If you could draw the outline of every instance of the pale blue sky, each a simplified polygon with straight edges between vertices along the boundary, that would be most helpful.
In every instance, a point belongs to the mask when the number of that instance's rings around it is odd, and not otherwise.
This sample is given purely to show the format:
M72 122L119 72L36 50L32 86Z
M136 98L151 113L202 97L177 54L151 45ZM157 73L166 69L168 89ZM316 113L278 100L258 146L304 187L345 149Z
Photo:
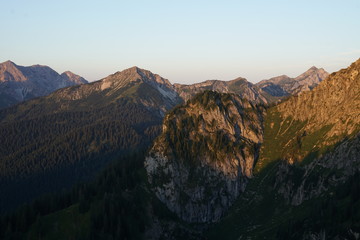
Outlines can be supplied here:
M60 72L70 70L90 80L97 80L115 72L135 65L159 74L173 82L191 83L211 79L229 80L242 76L253 82L283 74L295 77L312 66L323 67L330 72L344 68L360 57L360 0L331 0L273 1L267 0L210 1L187 1L156 0L148 1L116 1L104 0L100 1L64 0L60 1L28 0L0 0L0 62L11 60L20 65L45 64Z

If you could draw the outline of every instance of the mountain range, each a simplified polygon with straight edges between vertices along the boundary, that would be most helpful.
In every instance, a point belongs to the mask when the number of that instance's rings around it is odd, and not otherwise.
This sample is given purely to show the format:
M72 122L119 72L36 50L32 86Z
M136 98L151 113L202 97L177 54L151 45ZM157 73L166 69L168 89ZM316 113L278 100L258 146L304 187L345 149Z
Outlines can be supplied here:
M226 93L233 93L237 94L242 98L258 103L268 104L290 95L294 95L311 89L324 79L328 74L325 70L312 67L307 71L295 78L291 78L285 75L272 78L268 80L263 80L256 84L252 84L244 78L240 77L230 81L210 80L189 85L181 84L173 84L173 87L169 81L165 85L169 88L174 89L185 102L196 94L207 90L211 90ZM36 65L26 67L17 65L9 60L0 64L0 109L8 107L23 101L29 100L36 97L45 96L61 88L88 83L85 79L69 71L59 74L48 66ZM99 88L102 90L113 86L115 91L122 87L121 83L114 88L113 83L108 82Z
M325 70L321 68L319 69L314 66L308 70L300 75L294 78L289 77L285 75L283 75L266 80L263 80L255 84L260 88L260 89L274 97L282 97L299 94L300 92L312 90L316 86L329 75Z
M329 75L324 70L313 67L296 78L282 76L252 84L241 78L229 81L212 80L191 85L172 84L167 80L146 70L134 67L113 74L96 82L63 88L48 95L0 110L1 153L0 172L0 188L5 197L1 198L1 209L12 208L48 192L70 187L80 181L87 181L63 193L38 200L0 219L0 238L19 236L26 239L76 238L93 239L115 238L120 239L219 239L355 239L360 233L360 212L356 210L360 204L360 152L359 148L360 120L360 59L347 68Z
M75 85L88 83L85 79L69 71L59 74L48 66L36 65L26 67L17 65L11 61L0 63L0 108L5 108L13 105L33 98L47 95L56 90L62 88Z

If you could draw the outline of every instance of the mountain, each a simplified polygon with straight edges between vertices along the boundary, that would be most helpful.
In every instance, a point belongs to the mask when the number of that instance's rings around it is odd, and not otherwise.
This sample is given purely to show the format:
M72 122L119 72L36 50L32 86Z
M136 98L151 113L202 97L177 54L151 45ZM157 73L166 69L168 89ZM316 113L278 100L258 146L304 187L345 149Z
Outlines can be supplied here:
M359 129L360 119L359 113L360 105L360 82L357 75L360 61L357 61L348 68L332 74L324 81L321 82L313 91L305 92L291 98L268 111L267 120L269 138L274 147L269 147L271 152L264 152L263 159L259 164L267 161L272 158L285 158L290 162L300 161L310 153L318 151L323 152L326 148L339 142L345 137L355 135ZM265 149L267 142L264 142Z
M235 94L223 94L211 91L207 91L198 94L186 103L175 108L165 116L162 133L155 141L145 161L145 165L150 183L156 195L171 211L176 213L180 218L188 222L209 222L218 221L224 212L235 200L244 189L248 178L252 177L252 171L258 149L262 140L262 116L263 108L259 107Z
M60 89L47 96L34 99L0 111L0 142L0 188L6 197L1 198L1 210L7 209L43 193L70 186L76 182L88 179L119 155L132 151L137 151L142 148L146 148L159 133L162 119L166 111L172 108L181 101L169 81L146 70L134 67L111 75L99 81Z
M295 78L291 78L285 75L283 75L269 79L270 80L263 80L257 83L256 85L265 92L275 97L283 97L298 94L301 92L310 90L317 86L317 85L329 75L325 70L321 68L319 69L314 66L302 74Z
M349 67L332 74L311 91L305 91L267 110L264 125L264 141L260 150L260 155L254 170L254 178L250 180L245 191L234 204L224 219L209 231L208 235L212 240L226 233L227 239L234 239L244 236L255 239L271 238L276 239L356 239L359 233L360 212L354 211L360 203L359 189L360 155L359 143L360 133L360 58Z
M213 80L209 80L199 83L189 85L179 84L174 84L174 86L179 95L186 101L190 99L198 93L208 90L217 91L223 93L233 93L238 94L241 98L246 99L255 103L267 104L275 102L284 97L294 95L304 91L312 90L316 86L329 75L325 70L321 68L312 67L302 74L295 78L291 78L285 75L272 78L268 80L263 80L255 84L250 83L244 78L240 77L230 81Z
M56 102L61 102L63 108L83 107L84 108L92 108L113 102L119 99L127 99L148 109L155 110L154 114L160 116L164 116L165 112L180 102L182 101L169 81L156 74L154 74L149 71L137 67L133 67L123 71L115 73L99 81L83 86L77 86L60 90L54 95L49 98ZM75 102L81 105L78 106L73 104ZM86 102L82 100L87 99Z
M10 128L4 128L0 136L6 136L12 130L27 136L26 129L36 125L29 120L41 118L51 111L54 115L49 121L63 133L78 121L77 129L88 129L68 138L60 139L57 144L64 142L78 150L85 147L76 145L78 141L93 151L93 155L86 155L86 160L70 166L80 170L65 176L70 177L89 169L91 156L97 155L97 163L110 160L105 150L97 151L97 146L111 147L112 142L131 142L137 156L132 157L125 153L105 169L95 181L79 185L69 192L44 198L20 209L16 213L0 218L0 238L51 239L58 237L65 239L220 239L357 239L360 235L360 95L360 59L349 67L332 74L310 91L303 91L272 106L254 103L235 94L204 91L166 112L160 109L167 109L166 104L171 104L175 90L172 86L149 72L136 68L125 70L95 84L93 89L76 86L59 90L51 95L18 105L18 109L10 108L3 111L2 123L11 123L23 120L29 123L24 129L19 122ZM39 140L40 130L47 131L50 127L41 120L39 130L31 130L35 145ZM109 119L120 120L113 125L125 127L108 138L114 130L108 126ZM13 145L5 141L13 141L21 145L21 137L16 138L10 137L3 141L6 145L0 152L5 151ZM133 139L145 139L142 146L150 146L149 151L141 150ZM68 154L69 159L74 159L75 153L63 148L61 153ZM132 129L141 137L135 138L125 132ZM41 147L42 158L50 140L44 139L47 145ZM55 177L65 180L63 168ZM53 179L42 177L42 183L51 183ZM90 122L104 124L92 128ZM144 132L153 134L142 138ZM3 198L9 194L2 189ZM121 111L127 114L111 115ZM1 166L17 166L9 163ZM70 117L73 112L77 113L76 117ZM92 139L91 145L85 139ZM153 130L143 131L144 127Z
M193 85L174 84L175 87L180 96L186 101L188 100L197 94L202 92L206 90L210 90L219 92L224 93L233 93L238 94L241 98L246 99L255 103L268 103L272 101L271 96L257 87L253 84L249 82L244 78L240 77L230 81L210 80L204 82L192 84Z
M60 75L48 66L35 65L27 67L17 65L9 60L0 64L0 108L5 108L20 102L28 100L33 98L47 95L60 88L81 84L86 84L87 82L85 79L69 71L65 72Z

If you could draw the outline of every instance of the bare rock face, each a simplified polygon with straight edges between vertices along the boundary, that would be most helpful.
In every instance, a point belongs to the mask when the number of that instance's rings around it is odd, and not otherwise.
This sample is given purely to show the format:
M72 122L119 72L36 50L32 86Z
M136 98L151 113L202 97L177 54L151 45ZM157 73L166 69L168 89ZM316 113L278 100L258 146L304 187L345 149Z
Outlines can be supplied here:
M234 94L222 94L211 91L207 91L197 95L186 104L175 108L165 116L162 133L155 141L145 161L145 165L150 183L157 197L182 219L189 222L217 222L223 214L232 204L244 189L248 178L252 177L252 169L257 158L259 145L262 141L263 132L262 121L263 108L258 107Z
M293 78L283 75L269 79L270 80L263 80L256 84L259 88L271 95L275 97L282 97L299 94L299 93L313 89L315 87L323 80L329 75L325 70L321 68L319 69L313 66L308 70L302 74L297 77Z
M249 82L244 78L240 77L230 81L208 80L204 82L192 84L193 85L173 84L181 97L186 101L197 94L206 90L210 90L219 92L224 93L233 93L238 94L241 98L246 99L254 103L268 103L271 101L268 97L267 94L253 84Z
M28 100L33 98L47 95L56 90L65 87L88 83L85 79L68 71L60 75L48 66L35 65L28 67L19 66L10 61L8 61L0 64L0 108L8 107L17 103Z

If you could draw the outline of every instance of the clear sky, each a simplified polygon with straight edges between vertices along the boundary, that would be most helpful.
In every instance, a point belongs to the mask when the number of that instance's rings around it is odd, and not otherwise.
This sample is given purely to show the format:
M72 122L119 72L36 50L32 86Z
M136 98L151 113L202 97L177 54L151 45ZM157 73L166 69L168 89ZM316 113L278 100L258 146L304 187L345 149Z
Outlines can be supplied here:
M331 72L344 68L360 57L360 0L272 0L259 0L215 1L189 0L175 1L171 0L125 1L100 0L96 1L70 0L53 1L49 0L0 0L0 62L11 60L17 64L26 66L36 64L48 65L60 73L66 70L72 71L91 81L100 79L110 74L135 65L159 74L173 82L189 83L212 79L230 80L239 77L244 77L253 82L279 75L297 76L312 66L322 67Z

